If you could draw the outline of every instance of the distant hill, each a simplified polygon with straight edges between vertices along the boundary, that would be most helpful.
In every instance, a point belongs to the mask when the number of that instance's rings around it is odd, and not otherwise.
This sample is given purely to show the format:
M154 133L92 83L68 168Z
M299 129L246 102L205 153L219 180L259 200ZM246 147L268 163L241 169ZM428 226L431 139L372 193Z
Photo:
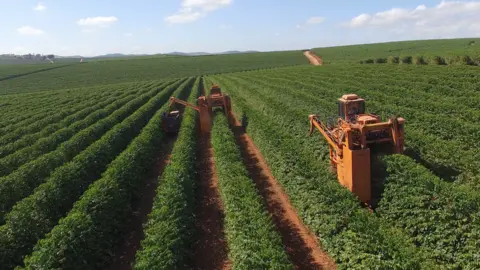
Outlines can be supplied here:
M86 57L89 58L94 58L92 59L101 58L116 58L127 57L144 56L149 56L149 54L128 54L116 53L112 53L114 54L109 54L96 56L92 57Z
M84 58L84 57L79 55L69 56L65 56L55 55L55 58L66 58L77 59Z
M168 55L187 56L194 56L213 55L217 55L234 54L251 53L255 53L260 51L238 51L234 50L236 51L228 51L217 53L198 52L187 53L183 52L173 52L167 53L164 55Z
M115 53L90 57L86 57L86 59L110 58L136 57L147 56L159 56L163 55L168 56L195 56L216 55L234 54L249 53L255 53L259 51L238 51L234 50L236 51L229 51L217 53L199 52L177 52L177 51L161 54L163 53L151 54L129 54ZM80 56L76 57L79 58L83 58ZM66 57L69 58L75 58L73 57Z
M438 56L445 57L467 55L475 59L480 58L480 38L459 38L457 39L441 39L421 40L401 41L377 43L340 46L332 47L314 48L313 50L317 55L322 56L324 60L334 62L356 62L361 60L383 58L387 58L391 56L401 57L406 56L422 56L426 57L433 56Z
M168 52L170 53L165 53L165 55L169 55L184 56L194 56L207 55L210 53L202 52L195 52L191 53L179 52Z
M251 50L249 51L228 51L220 53L218 54L235 54L250 53L257 53L261 51L255 51Z
M227 51L218 53L196 52L192 52L188 53L184 52L173 52L162 54L163 53L151 54L130 54L114 53L90 57L86 57L79 55L67 56L55 55L55 61L60 61L64 62L66 61L73 62L78 61L78 59L84 58L85 60L92 59L105 59L120 58L135 57L158 56L195 56L218 55L236 54L249 53L256 53L260 51L240 51L234 50L232 51ZM46 62L46 60L42 61L33 59L28 61L19 57L15 57L14 55L0 55L0 64L14 64L37 63Z
M476 61L480 61L480 43L480 38L464 38L460 39L422 40L402 41L379 43L350 45L329 47L317 47L312 49L317 55L322 56L327 62L356 62L370 58L386 58L390 56L435 56L435 55L443 57L465 55L472 57ZM177 57L223 55L230 55L256 53L261 52L252 50L244 51L232 50L229 51L213 53L201 52L185 52L175 51L167 53L145 54L130 54L114 53L89 57L84 57L79 55L69 56L63 56L55 55L55 63L79 62L82 57L87 62L89 59L98 61L103 59L120 60L129 60L129 58L172 57ZM33 64L50 63L44 60L31 59L27 60L11 54L4 54L0 56L0 64Z

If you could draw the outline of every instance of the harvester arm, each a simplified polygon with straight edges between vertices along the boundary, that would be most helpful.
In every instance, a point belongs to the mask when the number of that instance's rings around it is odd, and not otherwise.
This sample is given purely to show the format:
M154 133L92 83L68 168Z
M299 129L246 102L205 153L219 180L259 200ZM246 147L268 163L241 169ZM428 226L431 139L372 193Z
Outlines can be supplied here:
M200 109L196 106L182 100L178 99L174 97L171 97L170 100L169 106L171 106L175 103L178 103L191 108L197 111L200 111Z
M314 132L314 128L316 128L325 138L329 144L337 153L341 153L342 152L338 144L334 141L326 130L327 130L324 124L318 119L317 115L310 115L309 118L310 124L310 128L309 135L310 135Z

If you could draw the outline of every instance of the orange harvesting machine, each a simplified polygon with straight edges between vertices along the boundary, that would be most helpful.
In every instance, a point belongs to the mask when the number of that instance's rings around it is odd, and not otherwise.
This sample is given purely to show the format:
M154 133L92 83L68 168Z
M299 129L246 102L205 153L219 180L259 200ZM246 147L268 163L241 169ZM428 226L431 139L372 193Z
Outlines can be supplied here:
M172 97L170 99L170 107L175 103L181 104L185 106L189 107L199 112L200 124L200 129L202 133L207 133L211 131L212 123L212 113L214 108L221 107L226 115L231 115L231 100L229 95L222 93L221 88L217 85L213 85L208 96L204 94L197 99L197 105L194 105L185 101ZM163 120L171 119L174 121L180 121L178 117L174 117L177 111L172 111L165 116ZM169 126L179 127L179 123L178 125L164 125L165 132L175 132L179 130L169 130L168 127ZM172 117L168 117L171 113Z
M315 128L320 132L329 144L330 158L331 168L336 172L338 181L356 195L364 203L369 204L372 198L371 189L372 185L371 180L371 155L375 155L381 153L403 153L404 149L404 119L400 117L392 117L386 122L382 122L379 116L365 113L365 100L354 94L345 94L338 101L338 117L336 125L329 123L327 125L320 120L318 116L313 114L309 116L310 128L310 135L313 133Z

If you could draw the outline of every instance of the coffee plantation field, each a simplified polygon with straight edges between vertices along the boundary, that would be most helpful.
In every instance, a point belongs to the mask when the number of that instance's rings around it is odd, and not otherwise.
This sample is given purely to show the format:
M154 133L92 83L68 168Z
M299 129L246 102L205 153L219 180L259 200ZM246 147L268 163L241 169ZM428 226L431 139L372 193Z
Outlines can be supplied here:
M160 57L59 64L54 70L50 65L0 65L0 224L0 269L380 269L480 269L480 95L480 67L451 65L361 65L358 59L380 57L395 51L449 55L479 53L460 40L393 43L314 49L326 60L324 66L310 66L301 51L189 57ZM364 206L354 194L340 184L330 170L328 143L319 135L307 136L309 114L318 114L325 118L336 118L337 99L347 93L355 93L366 100L366 111L386 118L393 115L405 118L406 147L403 154L379 156L376 162L375 175L380 184L378 201L370 208ZM171 96L193 103L215 83L232 98L232 116L217 109L212 113L212 132L200 133L198 113L190 108L168 102ZM176 109L181 113L179 133L165 133L162 114Z

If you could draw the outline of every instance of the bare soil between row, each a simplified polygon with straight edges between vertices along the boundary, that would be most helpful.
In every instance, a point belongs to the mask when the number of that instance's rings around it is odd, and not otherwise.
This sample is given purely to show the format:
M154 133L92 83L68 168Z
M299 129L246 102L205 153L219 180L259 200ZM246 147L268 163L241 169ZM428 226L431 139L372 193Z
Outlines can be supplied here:
M286 251L290 260L296 269L336 269L334 261L321 249L316 237L303 223L296 213L287 196L271 172L266 162L261 153L238 120L233 115L230 119L230 126L234 133L236 141L240 148L243 160L248 170L249 175L254 182L266 205L272 217L277 230L280 234Z
M128 270L132 269L131 264L134 262L136 253L140 248L140 243L144 236L143 224L147 221L148 215L152 210L159 176L162 174L166 166L170 163L171 153L177 136L166 136L166 140L164 141L156 159L154 167L150 173L146 184L141 191L142 196L139 204L135 206L128 226L128 233L125 237L123 244L117 252L112 264L106 269L113 270Z
M197 199L197 206L195 214L196 218L195 226L196 232L196 241L193 246L194 255L193 262L194 269L204 270L223 269L231 269L231 263L228 259L227 244L223 228L224 219L224 215L222 203L218 189L218 178L216 172L213 147L212 147L210 134L201 134L199 131L198 150L197 156L198 160Z
M276 229L280 233L285 250L290 260L296 269L336 269L334 262L321 248L316 237L303 223L296 213L287 196L271 172L265 160L257 147L236 118L231 116L229 121L245 165L249 173L250 178L254 181L259 193L263 198L269 212L272 216ZM195 241L192 247L192 256L191 261L193 269L205 270L216 269L228 270L232 267L231 262L228 258L228 247L224 231L224 212L218 186L213 148L211 142L210 134L201 134L199 131L197 155L198 160L197 169L195 223ZM155 191L158 184L158 178L169 163L176 136L167 136L160 150L154 167L151 172L148 180L142 191L143 196L139 204L135 207L128 225L128 233L124 239L124 244L117 250L114 260L108 269L123 270L130 270L136 253L140 248L140 243L144 236L143 225L152 209L155 196Z

